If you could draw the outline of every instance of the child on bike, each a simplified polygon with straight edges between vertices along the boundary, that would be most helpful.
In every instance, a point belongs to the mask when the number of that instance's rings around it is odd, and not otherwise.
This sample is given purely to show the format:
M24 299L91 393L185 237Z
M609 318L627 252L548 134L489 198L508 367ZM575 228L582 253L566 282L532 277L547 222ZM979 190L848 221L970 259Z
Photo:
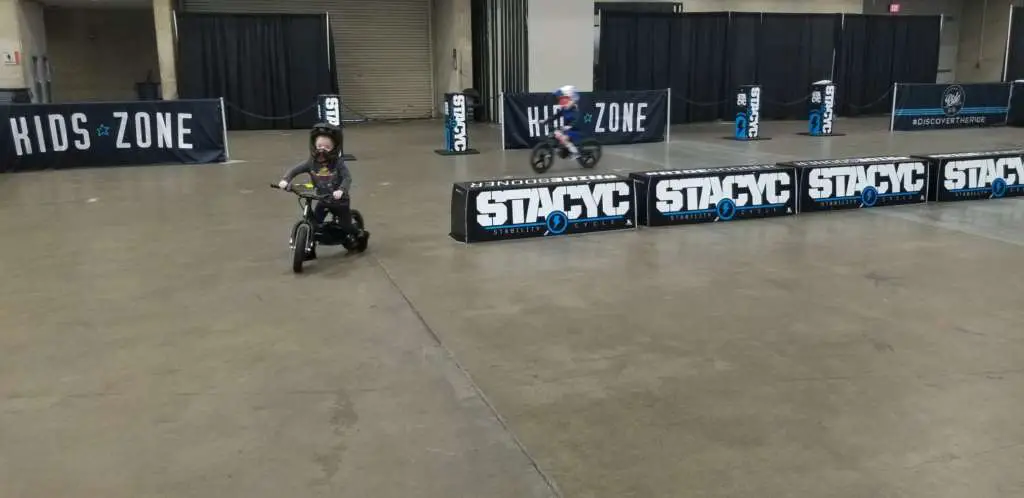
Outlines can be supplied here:
M317 123L311 130L309 139L310 157L287 171L279 183L281 190L288 190L291 186L291 182L296 176L305 173L310 176L315 192L328 198L315 203L313 216L319 225L323 224L328 212L333 214L339 227L348 239L347 247L355 247L358 240L358 247L365 247L370 234L365 230L355 227L352 222L349 191L352 181L352 177L341 155L343 141L342 130L337 126L326 123ZM314 252L309 257L313 259L317 257Z
M557 112L545 120L541 126L545 126L553 122L559 118L563 118L563 125L555 129L554 134L555 138L569 151L571 160L576 160L579 156L579 152L574 142L578 137L578 131L576 127L576 122L579 113L578 104L579 96L574 86L566 84L553 93L558 99L559 108Z

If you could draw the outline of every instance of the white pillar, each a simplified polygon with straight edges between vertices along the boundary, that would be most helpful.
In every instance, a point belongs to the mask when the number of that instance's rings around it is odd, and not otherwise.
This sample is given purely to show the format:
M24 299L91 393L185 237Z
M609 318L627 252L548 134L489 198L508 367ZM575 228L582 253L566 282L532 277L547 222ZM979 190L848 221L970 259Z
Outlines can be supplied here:
M550 92L564 85L573 85L580 91L593 91L594 19L594 0L528 0L528 14L529 92Z
M175 25L173 8L174 0L153 0L153 9L156 40L162 96L164 100L178 99L175 52Z

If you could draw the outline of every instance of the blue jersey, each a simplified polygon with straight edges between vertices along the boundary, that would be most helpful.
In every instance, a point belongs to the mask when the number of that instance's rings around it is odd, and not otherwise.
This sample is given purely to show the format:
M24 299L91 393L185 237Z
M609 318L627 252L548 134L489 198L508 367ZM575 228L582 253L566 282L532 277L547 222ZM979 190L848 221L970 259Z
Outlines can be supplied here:
M553 122L559 118L563 118L564 126L574 129L576 128L576 122L579 115L579 107L575 104L567 108L561 108L554 114L545 120L544 125L546 125Z

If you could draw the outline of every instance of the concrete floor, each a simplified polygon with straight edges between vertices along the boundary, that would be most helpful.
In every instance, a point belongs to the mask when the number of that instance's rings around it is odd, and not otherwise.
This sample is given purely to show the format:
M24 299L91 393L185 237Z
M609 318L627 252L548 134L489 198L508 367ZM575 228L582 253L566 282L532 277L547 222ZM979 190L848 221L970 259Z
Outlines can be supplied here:
M431 153L442 138L438 122L357 126L348 131L357 204L374 235L368 253L349 257L328 249L304 276L290 273L287 235L297 209L292 197L265 187L306 150L303 132L232 133L233 164L77 170L0 175L0 497L42 497L439 497L674 497L978 498L1024 496L1024 269L1024 201L1014 199L889 208L466 247L447 238L451 181L530 175L525 151L501 152L493 127L472 130L480 155L449 159ZM599 170L616 171L896 153L978 150L1023 145L1020 129L888 134L883 120L839 120L846 137L815 139L794 135L802 124L765 123L771 141L743 144L720 139L730 126L675 127L671 144L609 147ZM578 171L564 162L549 174Z

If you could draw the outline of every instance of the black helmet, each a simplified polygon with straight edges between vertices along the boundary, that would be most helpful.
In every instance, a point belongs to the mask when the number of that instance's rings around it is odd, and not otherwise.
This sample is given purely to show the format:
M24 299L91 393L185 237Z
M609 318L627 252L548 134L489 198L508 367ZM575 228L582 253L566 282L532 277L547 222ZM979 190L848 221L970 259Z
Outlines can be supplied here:
M341 128L335 125L327 123L318 123L311 128L309 146L311 155L317 162L332 162L338 159L342 151L343 134ZM334 147L329 151L325 152L317 151L315 143L317 138L321 136L327 136L332 140Z

